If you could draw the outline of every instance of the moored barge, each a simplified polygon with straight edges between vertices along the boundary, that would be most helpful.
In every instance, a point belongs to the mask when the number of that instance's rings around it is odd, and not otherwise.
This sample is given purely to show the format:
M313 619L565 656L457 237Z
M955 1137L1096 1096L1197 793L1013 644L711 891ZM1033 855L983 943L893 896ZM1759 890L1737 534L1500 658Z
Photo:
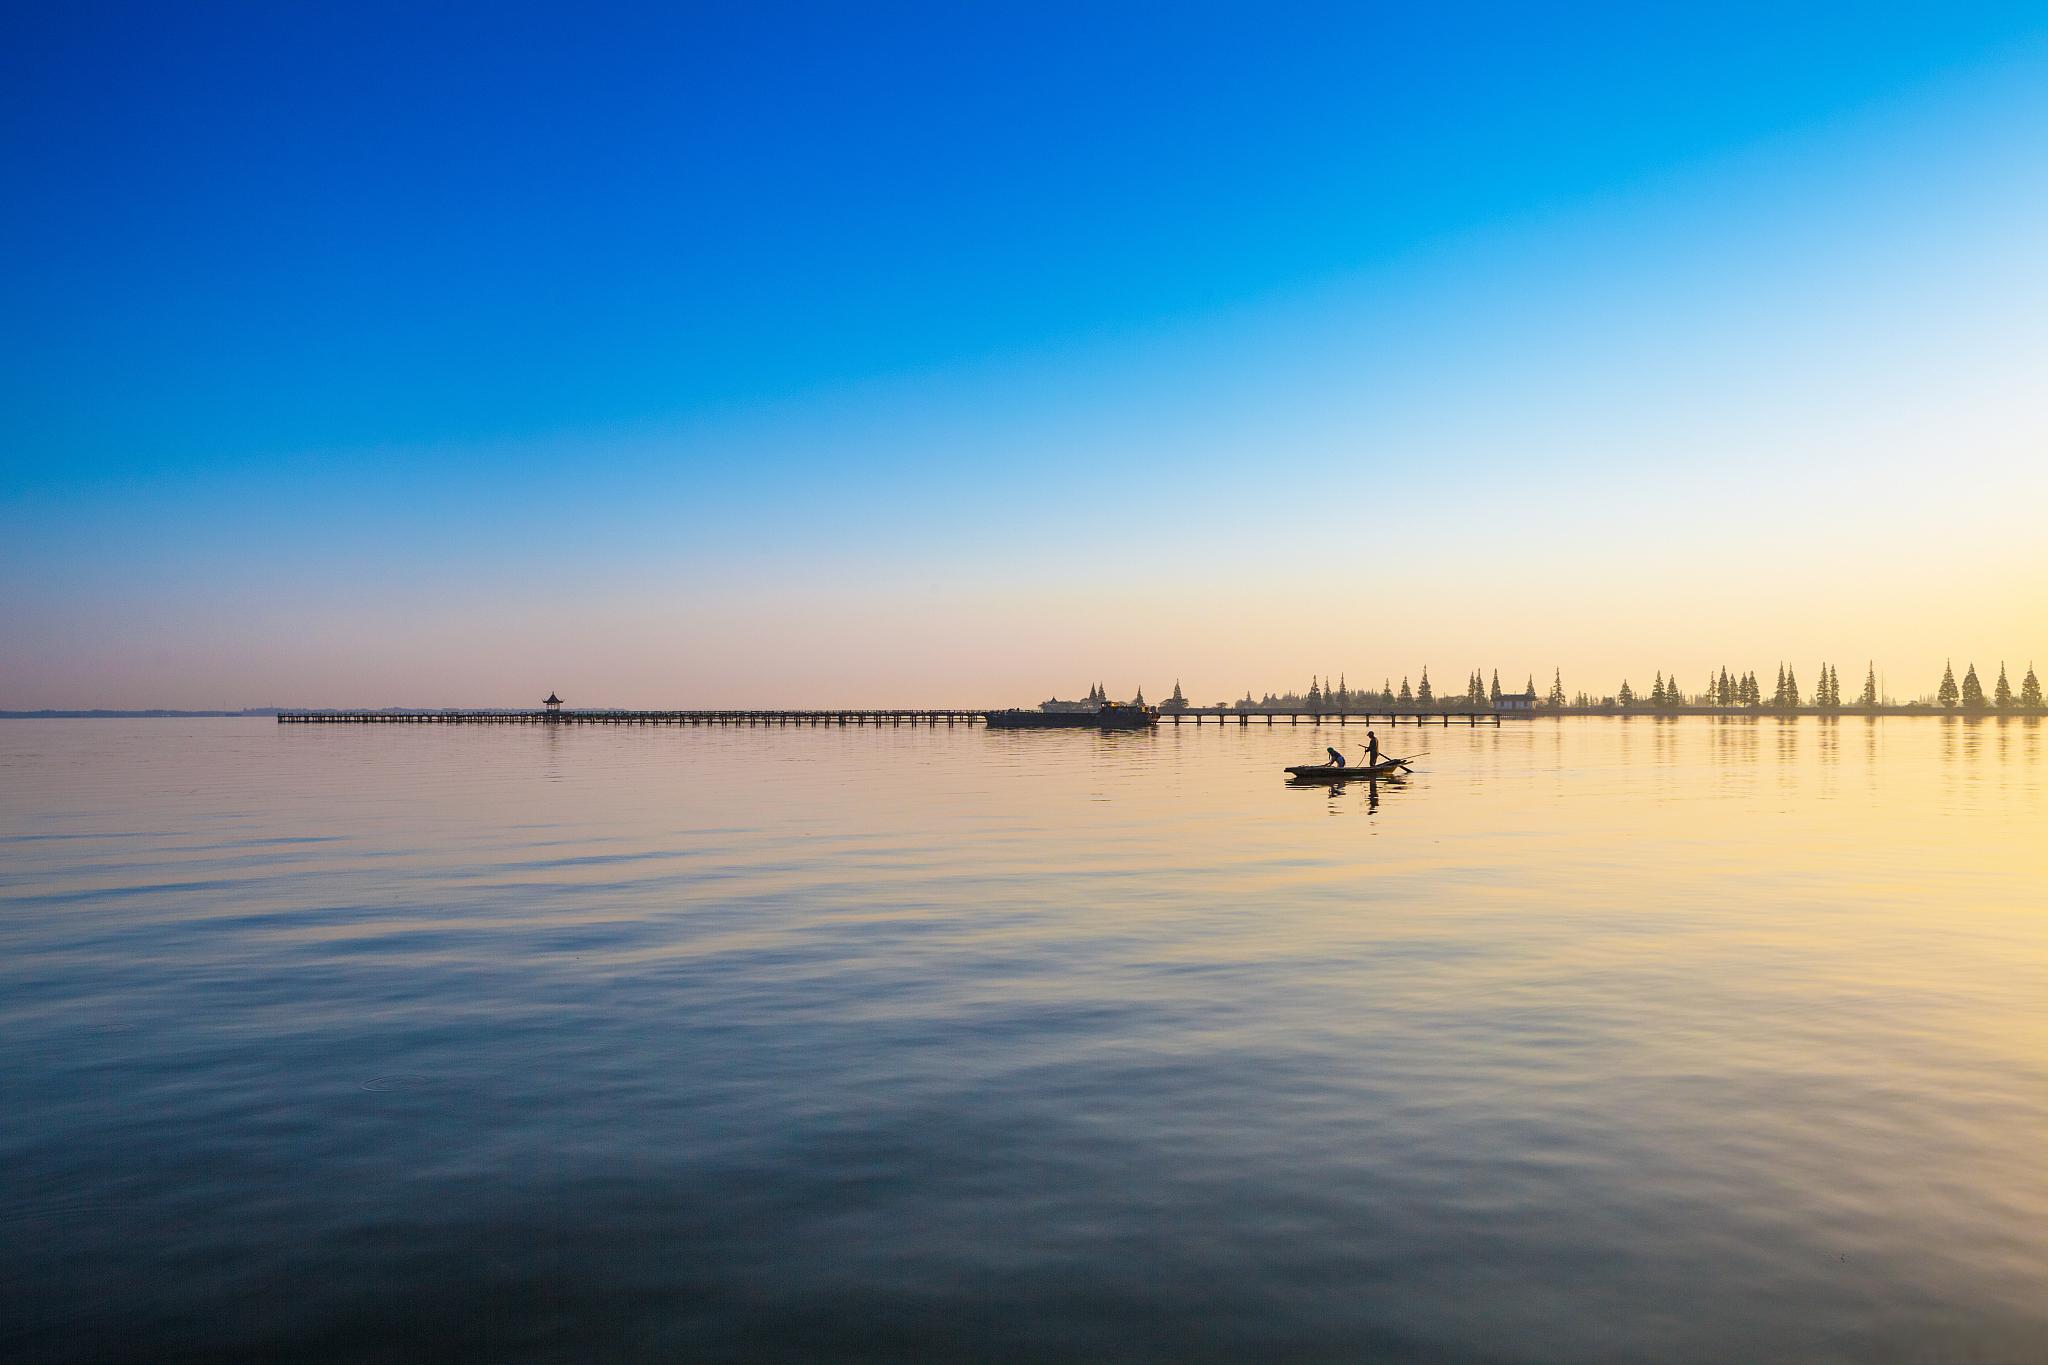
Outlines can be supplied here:
M1075 728L1122 731L1134 731L1152 728L1158 724L1159 712L1157 707L1110 702L1093 709L1016 709L989 711L985 718L989 729Z

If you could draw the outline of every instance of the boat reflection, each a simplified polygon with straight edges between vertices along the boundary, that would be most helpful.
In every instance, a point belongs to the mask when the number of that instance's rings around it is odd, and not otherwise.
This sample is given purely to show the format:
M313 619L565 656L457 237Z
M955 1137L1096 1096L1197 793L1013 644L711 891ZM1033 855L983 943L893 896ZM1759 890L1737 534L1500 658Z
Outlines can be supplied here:
M1368 812L1378 811L1382 787L1398 789L1406 785L1403 776L1362 771L1349 775L1291 775L1285 784L1290 790L1323 791L1332 799L1332 803L1349 788L1361 786L1365 788Z

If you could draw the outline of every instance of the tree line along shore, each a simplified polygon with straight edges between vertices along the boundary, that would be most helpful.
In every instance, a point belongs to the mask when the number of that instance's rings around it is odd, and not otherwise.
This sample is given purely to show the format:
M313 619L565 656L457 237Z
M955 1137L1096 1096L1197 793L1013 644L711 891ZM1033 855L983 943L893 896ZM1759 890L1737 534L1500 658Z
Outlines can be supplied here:
M1675 675L1656 671L1649 689L1639 692L1626 677L1613 694L1568 693L1559 668L1546 692L1539 693L1532 675L1519 693L1503 693L1497 669L1489 679L1475 669L1459 692L1437 691L1425 666L1415 685L1404 674L1397 688L1390 677L1378 687L1351 688L1344 676L1312 678L1310 688L1216 703L1211 709L1258 712L1407 711L1455 712L1518 710L1539 714L1693 713L1704 714L2021 714L2045 712L2041 685L2031 662L2016 689L2003 662L1988 692L1971 662L1959 683L1950 662L1933 692L1904 701L1886 695L1873 661L1858 692L1847 694L1835 665L1823 663L1811 691L1804 689L1791 665L1779 664L1773 685L1765 690L1756 672L1719 668L1700 690L1687 690ZM1176 681L1171 696L1159 706L1169 712L1195 708ZM1108 700L1107 690L1099 683L1087 693L1091 702ZM1142 688L1132 702L1145 705Z

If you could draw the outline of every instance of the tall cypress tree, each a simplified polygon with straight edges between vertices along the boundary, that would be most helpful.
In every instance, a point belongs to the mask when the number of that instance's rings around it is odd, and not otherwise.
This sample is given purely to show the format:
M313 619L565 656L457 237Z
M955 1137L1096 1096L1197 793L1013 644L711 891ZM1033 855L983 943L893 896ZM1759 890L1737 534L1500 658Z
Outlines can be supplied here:
M1563 708L1565 704L1565 693L1561 680L1561 669L1556 669L1554 673L1554 679L1547 700L1549 705L1554 708ZM1534 693L1532 677L1531 681L1530 696Z
M1426 665L1422 671L1417 690L1416 698L1419 705L1426 706L1432 705L1435 699L1429 679Z
M1945 662L1944 675L1937 692L1937 700L1944 708L1953 708L1957 703L1959 694L1952 670L1952 662Z
M1649 699L1650 704L1653 708L1662 709L1665 703L1664 687L1661 670L1656 673Z
M1636 700L1636 696L1625 678L1621 684L1616 697L1618 705L1625 709L1632 707Z
M1399 691L1398 698L1399 704L1405 707L1413 704L1414 698L1408 679L1405 674Z
M2019 705L2029 709L2040 709L2043 705L2042 689L2031 662L2021 686L2019 697Z
M1497 708L1501 697L1501 691L1497 668L1492 673L1489 697L1492 704Z
M2008 682L2005 666L2001 659L1999 672L1994 691L1994 704L2000 709L2011 709L2014 704L2014 696Z
M1984 708L1986 703L1984 691L1972 662L1967 668L1961 691L1962 704L1966 709L1980 710Z
M1874 661L1869 661L1865 685L1860 698L1860 705L1869 708L1874 708L1879 704L1877 679L1874 669Z

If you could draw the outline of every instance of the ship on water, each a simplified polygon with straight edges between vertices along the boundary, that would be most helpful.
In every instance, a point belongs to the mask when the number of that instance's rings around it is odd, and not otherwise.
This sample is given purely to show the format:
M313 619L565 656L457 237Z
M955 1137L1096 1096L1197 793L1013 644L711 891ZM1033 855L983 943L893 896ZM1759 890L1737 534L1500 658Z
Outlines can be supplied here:
M1082 728L1104 730L1131 731L1151 728L1158 723L1159 709L1144 703L1141 691L1131 702L1110 701L1105 691L1098 683L1082 701L1048 700L1035 709L1013 709L988 712L986 722L990 729Z

